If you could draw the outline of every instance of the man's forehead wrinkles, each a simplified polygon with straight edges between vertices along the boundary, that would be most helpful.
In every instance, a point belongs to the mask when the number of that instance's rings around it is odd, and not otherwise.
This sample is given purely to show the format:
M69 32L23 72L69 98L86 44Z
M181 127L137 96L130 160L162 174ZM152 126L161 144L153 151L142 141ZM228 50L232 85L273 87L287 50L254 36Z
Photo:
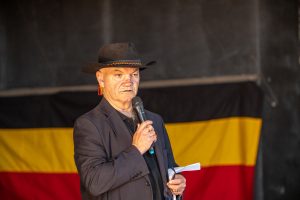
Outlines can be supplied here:
M103 69L107 72L105 73L134 73L139 71L139 69L137 68L105 68Z

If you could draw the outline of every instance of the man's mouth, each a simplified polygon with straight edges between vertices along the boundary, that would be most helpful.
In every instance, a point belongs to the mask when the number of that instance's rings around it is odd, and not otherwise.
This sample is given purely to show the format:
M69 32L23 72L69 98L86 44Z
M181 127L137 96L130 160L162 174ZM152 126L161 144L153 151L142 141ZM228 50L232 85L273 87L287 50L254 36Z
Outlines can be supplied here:
M132 92L134 90L130 89L125 89L127 90L123 90L120 92Z

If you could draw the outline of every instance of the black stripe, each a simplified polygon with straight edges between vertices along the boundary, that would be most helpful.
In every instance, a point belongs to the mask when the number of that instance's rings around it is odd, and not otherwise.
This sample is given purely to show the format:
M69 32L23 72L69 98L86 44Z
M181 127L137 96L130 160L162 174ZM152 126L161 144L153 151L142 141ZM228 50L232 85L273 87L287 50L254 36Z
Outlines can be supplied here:
M262 94L259 88L253 83L240 83L238 84L229 84L209 85L178 87L147 89L140 90L139 94L143 100L145 108L149 110L160 114L164 118L165 122L177 122L196 121L214 119L235 116L240 116L261 117L262 103ZM72 127L75 119L82 114L96 106L101 98L97 96L96 92L67 92L50 95L15 97L0 98L0 128L19 128L42 127Z
M262 92L254 82L247 82L246 83L224 84L193 86L166 88L142 90L140 93L144 103L145 108L157 113L161 114L166 122L177 122L198 121L228 117L237 116L261 117L263 98Z
M0 98L0 128L19 128L42 127L73 127L74 121L77 117L91 109L98 104L99 98L96 91L94 92L81 92L71 93L73 92L60 93L52 95L30 96L24 97L20 97Z

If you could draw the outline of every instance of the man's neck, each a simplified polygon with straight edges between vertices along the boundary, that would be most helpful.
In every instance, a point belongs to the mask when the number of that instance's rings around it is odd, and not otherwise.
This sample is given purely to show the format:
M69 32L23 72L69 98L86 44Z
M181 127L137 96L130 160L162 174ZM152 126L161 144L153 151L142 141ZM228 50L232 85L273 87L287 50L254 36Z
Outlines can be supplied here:
M110 100L106 98L106 100L110 103L113 108L115 108L115 109L123 114L128 117L131 118L133 117L132 109L132 105L131 102L126 103L128 102L121 104L120 102L119 104L111 101Z

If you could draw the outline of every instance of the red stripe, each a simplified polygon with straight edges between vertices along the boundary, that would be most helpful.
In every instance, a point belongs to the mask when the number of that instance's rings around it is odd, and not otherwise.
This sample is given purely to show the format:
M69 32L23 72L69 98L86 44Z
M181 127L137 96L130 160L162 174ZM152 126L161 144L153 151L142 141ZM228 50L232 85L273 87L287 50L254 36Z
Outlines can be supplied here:
M184 199L189 200L252 200L254 167L238 166L220 166L216 167L203 167L200 171L192 172L185 172L184 175L187 180L187 187L184 195ZM56 199L73 200L80 200L79 176L76 174L55 174L33 173L8 173L0 172L0 195L1 199L12 200L16 200L20 199L25 200L37 199L50 200Z
M10 200L29 200L36 199L51 200L55 199L72 200L81 200L80 192L80 188L79 177L77 174L58 174L50 173L52 174L40 173L20 173L4 172L0 172L0 195L1 199Z
M183 173L187 180L187 185L186 190L184 194L184 199L189 200L247 200L252 200L253 194L253 183L254 167L240 166L218 166L216 167L203 167L200 171L188 172Z

